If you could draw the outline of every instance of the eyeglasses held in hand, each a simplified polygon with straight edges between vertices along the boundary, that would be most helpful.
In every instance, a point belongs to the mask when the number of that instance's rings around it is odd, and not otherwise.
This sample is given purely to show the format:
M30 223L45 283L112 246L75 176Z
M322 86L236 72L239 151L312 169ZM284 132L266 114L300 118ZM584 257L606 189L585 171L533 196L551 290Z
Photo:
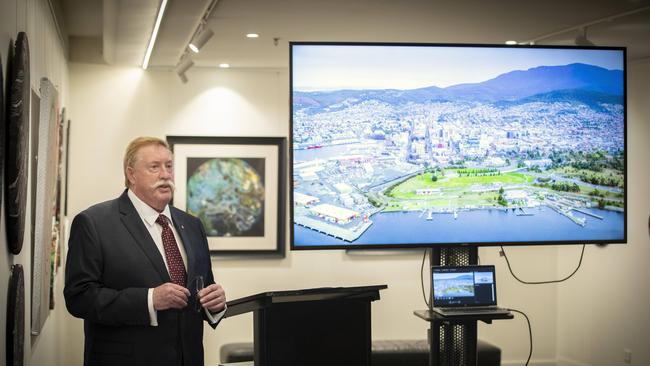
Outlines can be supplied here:
M199 312L202 310L202 306L200 302L200 298L199 293L204 287L204 281L203 277L200 275L195 277L193 285L195 292L195 309L193 309L197 312Z

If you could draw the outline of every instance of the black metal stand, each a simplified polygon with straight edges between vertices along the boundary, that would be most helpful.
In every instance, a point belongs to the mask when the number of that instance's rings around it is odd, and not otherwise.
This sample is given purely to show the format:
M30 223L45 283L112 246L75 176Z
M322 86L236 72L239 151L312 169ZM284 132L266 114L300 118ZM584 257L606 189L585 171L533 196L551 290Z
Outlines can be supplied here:
M478 263L478 247L443 247L441 248L431 248L432 252L430 258L430 266L461 266L474 265Z
M418 311L413 311L415 315L424 320L430 322L430 328L428 332L430 344L430 349L429 366L477 366L477 322L482 321L489 324L494 320L499 319L512 319L513 315L510 313L493 315L486 316L486 315L470 317L469 316L457 317L442 316L430 310L422 310Z
M477 357L476 345L477 341L477 325L475 321L461 323L455 322L431 322L431 326L428 332L429 339L431 340L430 366L436 365L445 366L457 365L459 366L463 365L471 366L476 365Z
M431 349L429 365L450 366L471 366L476 365L476 352L477 328L476 321L462 322L443 322L431 321L431 326L429 330L429 337ZM474 247L447 247L443 248L433 248L430 257L430 262L431 266L456 266L477 264L478 258L478 248Z
M424 311L414 311L415 315L430 322L430 328L428 332L430 347L429 366L477 366L477 321L483 321L490 324L493 319L510 319L514 316L510 314L498 316L482 317L464 317L458 318L441 316L430 310ZM478 264L478 247L445 247L443 248L432 248L430 259L431 266L462 266Z

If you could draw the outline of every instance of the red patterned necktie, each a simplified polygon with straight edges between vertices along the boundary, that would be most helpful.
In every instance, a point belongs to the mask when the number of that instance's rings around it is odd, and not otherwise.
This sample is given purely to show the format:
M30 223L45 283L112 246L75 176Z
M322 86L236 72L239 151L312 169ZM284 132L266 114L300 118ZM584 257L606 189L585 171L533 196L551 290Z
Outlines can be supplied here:
M165 216L161 214L155 222L162 226L162 240L169 272L173 283L177 284L184 287L186 286L186 278L187 278L185 266L173 233Z

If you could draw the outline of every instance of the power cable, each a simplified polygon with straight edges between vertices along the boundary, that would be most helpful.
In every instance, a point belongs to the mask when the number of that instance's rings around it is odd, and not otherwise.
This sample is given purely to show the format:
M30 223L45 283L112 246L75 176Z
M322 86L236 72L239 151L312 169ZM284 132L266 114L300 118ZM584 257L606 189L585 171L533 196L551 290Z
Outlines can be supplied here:
M521 280L513 271L511 267L510 262L502 245L501 248L501 253L505 259L509 270L513 277L518 281L524 284L536 285L541 284L559 283L567 280L577 273L581 265L584 255L586 245L584 243L583 245L581 253L578 264L574 271L570 274L564 278L558 280L540 281L529 281Z
M527 322L528 326L529 334L529 343L530 341L529 353L525 366L528 366L530 360L532 355L533 349L532 329L531 326L530 321L527 315L523 312L519 310L510 308L507 310L514 312L522 314L525 318Z
M425 259L429 250L425 247L422 259L420 276L421 280L421 288L424 301L427 306L428 310L429 309L431 308L425 292L424 279L424 267Z

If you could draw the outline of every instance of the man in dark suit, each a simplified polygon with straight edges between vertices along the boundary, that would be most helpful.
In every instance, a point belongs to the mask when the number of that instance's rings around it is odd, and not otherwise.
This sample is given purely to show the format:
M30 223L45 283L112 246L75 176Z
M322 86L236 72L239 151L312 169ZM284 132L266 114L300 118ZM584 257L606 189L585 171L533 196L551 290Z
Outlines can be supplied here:
M128 145L124 159L125 191L119 198L95 205L77 215L72 223L65 275L65 298L68 311L75 317L83 318L85 335L84 366L107 365L204 366L204 357L202 341L204 319L214 328L225 313L226 298L222 286L214 282L206 234L200 220L169 205L174 190L172 156L167 144L161 139L144 137L136 139ZM206 286L197 292L198 283Z

